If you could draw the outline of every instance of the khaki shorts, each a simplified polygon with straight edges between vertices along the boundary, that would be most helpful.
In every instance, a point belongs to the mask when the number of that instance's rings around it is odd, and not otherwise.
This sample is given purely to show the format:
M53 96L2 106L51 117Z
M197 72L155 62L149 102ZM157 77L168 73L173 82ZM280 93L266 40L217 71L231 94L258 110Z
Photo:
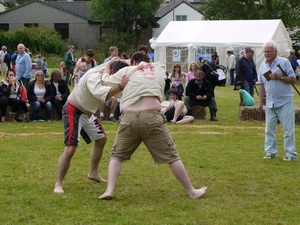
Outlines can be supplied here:
M121 160L119 161L129 160L131 156L143 141L153 158L156 163L170 163L176 161L180 159L174 142L165 123L165 118L160 112L151 110L146 110L142 111L127 112L121 115L121 118L119 124L118 132L112 149L111 158Z

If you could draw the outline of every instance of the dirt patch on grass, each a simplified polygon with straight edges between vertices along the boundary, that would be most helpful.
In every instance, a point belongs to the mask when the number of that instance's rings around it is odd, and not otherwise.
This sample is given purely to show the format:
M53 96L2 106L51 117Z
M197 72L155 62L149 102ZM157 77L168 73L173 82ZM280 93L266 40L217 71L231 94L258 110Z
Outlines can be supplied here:
M168 128L170 128L170 133L173 134L210 134L229 135L233 133L227 131L234 130L245 130L250 129L263 130L266 128L262 127L253 127L233 126L213 125L180 125L180 128L191 128L198 129L200 130L188 131L178 131L172 130L172 125ZM44 136L59 135L63 135L63 132L50 132L30 133L22 133L12 134L0 132L0 137L4 137L33 136L31 135L38 136ZM222 130L228 130L226 131L205 131L206 127L207 128L209 129L214 128ZM116 130L114 131L106 131L106 133L111 134L115 133L118 131ZM176 130L177 126L179 129L179 126L175 125L174 127Z
M58 135L63 135L63 133L61 132L48 132L46 133L22 133L12 134L4 133L0 133L0 137L10 137L25 136L43 136Z

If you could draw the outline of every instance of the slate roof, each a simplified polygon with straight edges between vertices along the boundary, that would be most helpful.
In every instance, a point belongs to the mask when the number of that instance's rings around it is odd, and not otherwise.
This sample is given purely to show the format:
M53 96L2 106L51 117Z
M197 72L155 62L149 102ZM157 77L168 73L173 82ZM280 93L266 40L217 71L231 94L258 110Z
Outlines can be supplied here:
M90 8L88 6L88 1L69 1L71 2L65 1L46 1L34 0L32 1L31 1L11 9L5 11L1 13L0 14L3 14L32 3L34 2L38 2L41 4L47 5L48 6L62 11L88 20L91 22L99 22L99 21L91 19L90 18L89 16L91 12Z
M157 10L156 14L155 15L156 18L159 19L166 15L167 14L180 5L184 3L188 5L192 8L196 10L197 12L197 10L189 1L185 0L174 0L172 1L168 2L170 3L163 4L161 8Z

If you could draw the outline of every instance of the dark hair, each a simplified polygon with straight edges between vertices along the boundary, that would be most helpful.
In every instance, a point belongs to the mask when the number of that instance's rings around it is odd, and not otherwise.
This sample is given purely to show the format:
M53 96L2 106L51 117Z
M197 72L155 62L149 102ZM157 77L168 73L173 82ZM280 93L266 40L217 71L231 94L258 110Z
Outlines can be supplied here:
M246 53L253 51L253 48L249 47L246 47L245 50Z
M171 88L168 92L169 96L171 94L176 94L178 97L178 92L176 88Z
M55 78L53 77L57 75L62 75L61 71L57 69L55 71L54 69L51 73L51 79Z
M244 85L242 81L237 81L235 86L241 86L241 89L244 89Z
M85 54L88 56L93 57L95 54L93 49L88 49Z
M135 61L139 63L143 61L146 62L148 62L149 64L150 60L149 56L145 53L141 51L137 51L139 52L134 53L131 58L131 61L130 62L132 66L134 61Z
M144 52L148 53L148 46L146 45L140 45L138 49L138 51L146 51Z
M129 65L124 61L120 60L118 60L114 62L110 65L110 70L111 68L114 72L115 73L121 69Z

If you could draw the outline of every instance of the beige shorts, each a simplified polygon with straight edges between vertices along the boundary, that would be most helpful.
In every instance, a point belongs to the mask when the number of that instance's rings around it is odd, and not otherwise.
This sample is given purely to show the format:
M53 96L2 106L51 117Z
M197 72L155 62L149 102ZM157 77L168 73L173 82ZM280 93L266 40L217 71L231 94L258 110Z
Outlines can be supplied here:
M151 110L141 111L127 112L121 115L118 131L112 150L111 157L113 159L117 159L121 161L128 160L132 157L131 156L139 146L143 142L151 154L152 157L156 163L170 163L176 161L180 159L174 142L165 123L165 118L160 112Z

